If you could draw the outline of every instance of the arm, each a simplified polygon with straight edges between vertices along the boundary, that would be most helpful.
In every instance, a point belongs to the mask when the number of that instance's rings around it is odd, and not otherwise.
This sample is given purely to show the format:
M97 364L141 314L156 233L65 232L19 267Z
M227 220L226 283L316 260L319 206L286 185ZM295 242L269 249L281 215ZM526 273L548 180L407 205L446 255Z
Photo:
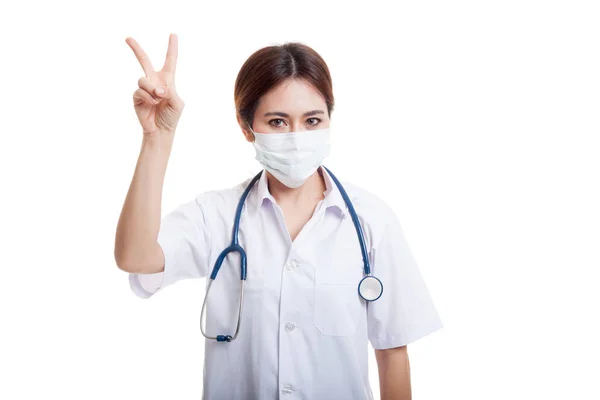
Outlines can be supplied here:
M114 254L115 260L119 268L127 272L146 273L162 272L164 265L164 255L157 241L160 226L162 189L168 161L172 145L172 135L161 134L149 137L145 135L133 178L120 215L116 232Z
M164 271L165 254L158 242L158 236L161 223L161 204L162 190L167 164L170 154L175 130L184 107L184 102L176 93L174 79L178 49L177 35L171 34L165 63L161 71L155 71L147 55L138 43L132 37L126 39L144 70L145 76L138 80L138 88L133 95L134 107L143 132L142 147L134 175L119 218L115 240L114 258L119 268L129 273L156 273Z
M410 367L407 346L403 346L381 350L375 350L375 353L378 366L381 400L411 400Z
M441 328L442 323L420 270L419 266L414 257L399 221L393 212L388 208L381 220L386 221L385 229L379 227L379 239L371 249L372 273L382 281L384 288L381 298L368 304L367 309L369 340L376 351L382 400L411 400L410 370L406 346ZM387 209L381 207L382 211Z

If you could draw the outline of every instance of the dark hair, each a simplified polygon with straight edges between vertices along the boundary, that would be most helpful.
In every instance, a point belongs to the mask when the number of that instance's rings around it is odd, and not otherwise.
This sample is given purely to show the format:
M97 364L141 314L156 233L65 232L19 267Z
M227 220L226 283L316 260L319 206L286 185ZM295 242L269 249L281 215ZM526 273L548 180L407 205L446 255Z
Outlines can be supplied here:
M304 44L297 42L287 42L281 45L275 45L262 48L254 52L245 62L242 66L235 81L234 98L236 112L242 120L252 126L253 122L253 117L261 97L284 81L291 78L302 80L311 85L320 92L326 103L329 117L334 108L334 98L332 88L332 81L328 67L324 60L315 50Z

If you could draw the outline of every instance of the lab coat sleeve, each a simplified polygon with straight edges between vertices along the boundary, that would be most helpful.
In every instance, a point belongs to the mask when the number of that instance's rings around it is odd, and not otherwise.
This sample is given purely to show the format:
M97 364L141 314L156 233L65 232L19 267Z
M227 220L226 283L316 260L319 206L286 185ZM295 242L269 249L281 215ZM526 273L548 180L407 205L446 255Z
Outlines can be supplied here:
M367 304L367 318L369 339L374 349L384 349L402 346L406 345L443 327L442 322L415 259L409 247L402 228L395 214L392 211L383 235L371 251L372 271L373 275L381 280L383 285L383 292L381 298Z
M209 228L202 202L203 196L199 195L192 200L178 206L162 218L157 240L165 256L165 262L164 271L151 274L129 273L129 280L130 287L134 294L142 298L148 298L160 290L182 279L206 277L208 269L208 260L211 244Z

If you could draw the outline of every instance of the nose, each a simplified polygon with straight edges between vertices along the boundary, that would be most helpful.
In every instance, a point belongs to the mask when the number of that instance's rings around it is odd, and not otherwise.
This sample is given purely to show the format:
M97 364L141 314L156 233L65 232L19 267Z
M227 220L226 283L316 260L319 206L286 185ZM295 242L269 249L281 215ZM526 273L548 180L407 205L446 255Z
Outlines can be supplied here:
M299 120L297 121L293 121L290 126L289 129L290 132L297 132L306 131L308 130L306 126L304 125L303 120Z

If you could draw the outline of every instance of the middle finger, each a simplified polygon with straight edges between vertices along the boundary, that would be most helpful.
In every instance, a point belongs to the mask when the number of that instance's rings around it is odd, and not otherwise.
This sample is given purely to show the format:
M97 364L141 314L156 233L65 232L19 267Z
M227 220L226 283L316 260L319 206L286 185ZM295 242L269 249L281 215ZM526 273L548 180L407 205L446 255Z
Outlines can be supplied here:
M151 62L149 58L145 52L137 42L135 39L129 37L126 38L126 42L130 47L133 51L141 65L143 69L146 76L150 76L151 73L154 72L154 69Z

